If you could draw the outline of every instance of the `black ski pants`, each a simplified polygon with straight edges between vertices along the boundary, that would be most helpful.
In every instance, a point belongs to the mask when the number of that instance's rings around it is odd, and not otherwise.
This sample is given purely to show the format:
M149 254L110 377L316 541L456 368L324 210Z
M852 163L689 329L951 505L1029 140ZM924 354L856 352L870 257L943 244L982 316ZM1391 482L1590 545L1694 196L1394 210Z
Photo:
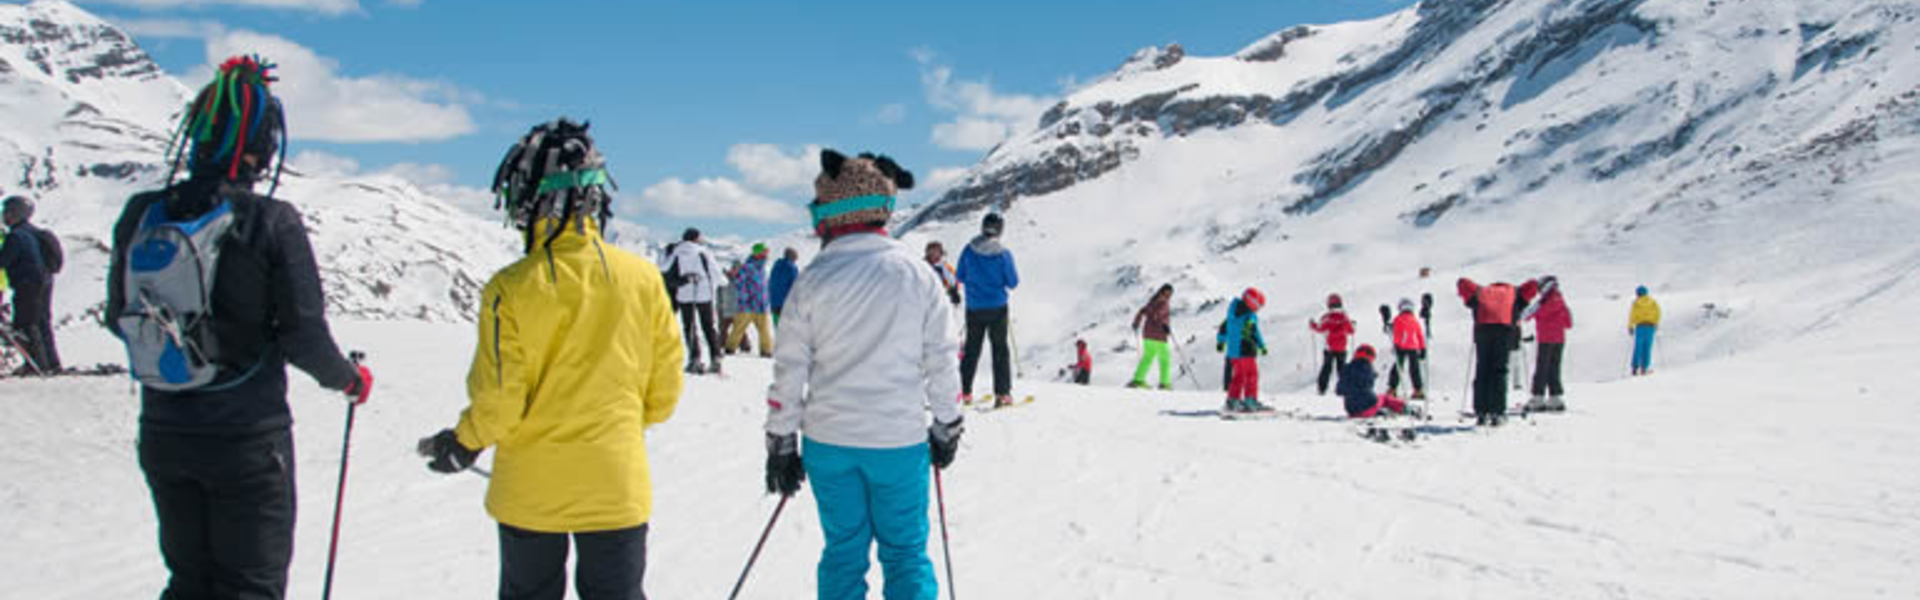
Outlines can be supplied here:
M1562 364L1565 348L1565 343L1557 344L1539 343L1536 350L1537 357L1531 392L1535 396L1541 396L1549 393L1556 397L1565 395L1561 376Z
M1325 395L1333 382L1338 370L1343 369L1346 363L1347 353L1343 351L1337 351L1325 350L1323 354L1323 363L1318 376L1318 391L1320 395Z
M678 304L685 343L687 347L687 362L694 365L700 361L701 354L700 337L704 335L713 363L721 363L724 341L720 337L715 321L714 304L710 303L682 303Z
M34 365L44 374L57 373L60 369L60 362L55 345L51 322L51 283L15 285L13 296L13 319L11 325L23 340L23 344Z
M971 310L966 313L966 334L961 363L961 382L963 395L971 397L974 377L977 371L982 352L982 343L990 337L993 354L993 388L996 396L1011 394L1012 377L1011 352L1008 339L1009 309L1002 307L988 310Z
M160 550L171 575L161 600L279 600L284 597L292 555L296 505L292 432L282 429L266 433L234 437L179 435L142 431L138 441L139 462L147 480L158 519Z
M572 533L547 533L528 531L501 524L499 528L501 567L499 598L503 600L563 600L566 589L566 567L570 544L579 551L575 563L574 586L579 600L645 600L643 585L646 560L647 525L608 531Z
M1479 324L1474 329L1475 348L1474 411L1477 416L1504 415L1507 409L1507 379L1509 372L1509 355L1518 340L1519 330L1511 325Z
M1400 381L1400 374L1402 370L1406 371L1409 375L1413 389L1417 392L1424 391L1425 387L1421 361L1421 352L1413 350L1403 350L1395 348L1397 368L1390 373L1388 385L1389 389L1397 389Z

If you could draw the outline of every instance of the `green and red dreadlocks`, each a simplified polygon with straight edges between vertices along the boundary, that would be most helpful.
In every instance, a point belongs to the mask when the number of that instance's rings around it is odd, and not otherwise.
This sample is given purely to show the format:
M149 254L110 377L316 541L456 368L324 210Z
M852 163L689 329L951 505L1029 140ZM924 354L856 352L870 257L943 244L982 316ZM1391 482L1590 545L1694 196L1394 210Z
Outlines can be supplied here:
M184 162L192 177L215 177L231 181L252 181L265 171L266 164L246 164L242 158L250 153L258 159L278 155L273 178L273 189L277 190L280 173L285 161L286 124L282 105L268 87L278 79L272 73L275 65L256 55L230 57L219 68L214 80L204 87L186 108L185 115L170 145L168 155L172 168L168 180L170 184Z

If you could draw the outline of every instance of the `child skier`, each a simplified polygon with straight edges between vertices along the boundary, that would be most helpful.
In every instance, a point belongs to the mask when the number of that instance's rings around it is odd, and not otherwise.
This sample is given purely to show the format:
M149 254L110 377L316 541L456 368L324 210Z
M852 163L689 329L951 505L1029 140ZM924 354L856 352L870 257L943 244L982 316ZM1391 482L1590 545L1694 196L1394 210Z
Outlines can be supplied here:
M1389 378L1389 395L1397 395L1401 371L1405 371L1409 374L1413 391L1412 399L1425 399L1422 360L1426 351L1426 340L1419 317L1414 313L1415 305L1411 299L1402 299L1399 304L1399 315L1392 321L1392 328L1396 365Z
M1076 361L1069 369L1072 383L1085 386L1090 384L1092 364L1092 359L1085 340L1076 340L1077 357Z
M1527 407L1530 412L1560 412L1566 410L1563 399L1564 391L1561 375L1567 332L1573 325L1573 319L1559 288L1556 277L1549 275L1539 279L1541 300L1528 309L1526 317L1534 320L1537 339L1537 360L1532 385L1532 397Z
M1315 332L1326 336L1326 343L1323 355L1323 363L1318 376L1318 393L1323 396L1327 393L1331 379L1339 368L1344 367L1349 339L1355 332L1354 324L1344 312L1342 298L1337 294L1330 294L1326 301L1327 311L1319 320L1309 320L1309 327Z
M1170 350L1168 343L1172 335L1170 323L1170 303L1174 290L1172 284L1163 284L1147 304L1137 312L1131 328L1143 338L1143 351L1135 373L1127 387L1134 388L1147 388L1146 378L1152 366L1157 363L1159 370L1159 390L1171 390Z
M1377 375L1372 363L1376 357L1374 349L1370 345L1362 344L1356 349L1353 359L1342 368L1336 392L1344 401L1346 411L1350 418L1369 418L1379 415L1383 410L1392 414L1406 414L1407 404L1391 392L1377 395L1372 391Z
M1259 329L1258 313L1265 303L1265 296L1258 289L1248 288L1241 297L1230 304L1228 316L1219 328L1217 349L1225 352L1229 360L1231 376L1225 408L1226 412L1245 412L1268 411L1273 409L1259 401L1259 374L1257 356L1267 354L1268 350Z
M940 277L906 247L885 233L898 190L912 187L913 177L885 156L848 157L828 149L821 154L822 173L815 179L816 201L809 207L815 228L825 245L790 291L775 352L774 382L768 396L766 480L769 492L792 495L810 478L825 542L817 573L818 599L847 600L868 598L869 557L877 540L886 598L935 600L939 588L927 553L930 468L943 469L952 463L962 432L957 337L950 303Z
M1647 286L1639 286L1636 291L1636 299L1632 305L1628 326L1628 334L1634 338L1634 347L1630 374L1634 376L1643 376L1650 372L1652 353L1655 337L1661 318L1660 306L1650 295Z

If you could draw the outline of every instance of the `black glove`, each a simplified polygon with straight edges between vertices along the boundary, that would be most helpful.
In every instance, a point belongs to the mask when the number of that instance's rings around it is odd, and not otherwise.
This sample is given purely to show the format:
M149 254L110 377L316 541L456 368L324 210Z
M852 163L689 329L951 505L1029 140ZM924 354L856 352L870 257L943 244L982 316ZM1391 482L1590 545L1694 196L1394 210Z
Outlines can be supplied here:
M777 493L783 496L791 496L799 490L806 477L801 458L799 454L796 434L779 435L768 433L766 439L768 455L766 470L766 484L768 493Z
M929 444L932 464L934 468L943 470L952 464L957 452L964 429L964 418L958 417L952 422L947 424L935 423L929 427Z
M452 429L444 429L433 436L421 439L417 446L417 451L421 456L433 459L427 464L430 470L445 474L451 474L466 470L473 465L481 451L466 448L458 441L457 436Z

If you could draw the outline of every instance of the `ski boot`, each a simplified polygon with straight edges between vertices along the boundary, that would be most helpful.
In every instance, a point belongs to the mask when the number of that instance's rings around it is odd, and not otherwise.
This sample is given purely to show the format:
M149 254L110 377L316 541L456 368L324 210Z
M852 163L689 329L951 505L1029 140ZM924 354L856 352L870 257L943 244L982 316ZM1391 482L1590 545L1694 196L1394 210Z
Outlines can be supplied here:
M1140 381L1130 381L1124 386L1128 389L1144 389L1148 386L1144 382Z
M1243 401L1243 406L1246 412L1270 412L1275 410L1271 405L1267 405L1261 402L1256 398L1250 398Z
M1412 400L1426 400L1427 397L1424 390L1416 389L1411 397Z
M706 372L704 365L698 362L689 362L684 369L685 373L693 375L700 375Z
M1544 410L1548 412L1559 413L1564 412L1566 409L1562 396L1555 395L1550 397L1546 400Z
M1549 405L1545 396L1535 395L1523 406L1523 411L1528 413L1539 412L1545 412L1549 410Z
M994 401L993 408L996 409L1005 408L1013 405L1013 397L1010 395L996 395Z
M1245 412L1241 399L1231 398L1225 401L1223 412L1231 414L1235 414Z
M723 375L722 364L720 357L715 356L705 373L718 376Z
M1172 385L1163 383L1158 386L1158 391L1172 391L1173 389Z

